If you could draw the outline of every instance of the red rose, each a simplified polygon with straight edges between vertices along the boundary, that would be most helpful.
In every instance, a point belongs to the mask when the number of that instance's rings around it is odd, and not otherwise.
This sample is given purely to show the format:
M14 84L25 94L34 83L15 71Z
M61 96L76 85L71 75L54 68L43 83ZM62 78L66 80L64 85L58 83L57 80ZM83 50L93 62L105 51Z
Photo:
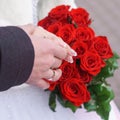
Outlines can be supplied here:
M92 79L92 75L91 75L87 72L80 69L79 70L80 78L83 82L85 84L89 83Z
M62 5L58 6L54 8L50 11L48 16L52 18L53 19L61 20L62 19L67 19L69 11L68 11L70 7L70 6L69 6Z
M83 42L79 40L76 40L73 45L72 47L77 53L77 54L76 58L80 58L81 56L85 54L85 53L88 49L87 45Z
M56 22L50 25L47 29L48 31L54 33L55 35L58 31L61 26L62 28L62 23L58 21L59 22Z
M72 9L70 13L71 18L74 24L74 21L76 25L77 24L79 26L88 26L91 22L91 20L89 18L89 13L83 8L78 8L76 9Z
M49 17L45 17L45 18L41 20L38 22L38 26L40 26L44 28L45 29L47 29L49 25L50 26L53 22L54 24L55 20L53 20Z
M49 90L52 91L54 90L58 83L58 81L54 82L52 82L46 81L49 82L50 85Z
M109 45L107 38L103 36L97 36L99 37L95 37L94 42L94 47L95 49L102 58L105 59L111 58L113 55L112 51Z
M64 41L70 45L70 44L74 39L74 32L72 32L76 29L72 26L74 25L68 24L64 25L63 27L59 28L59 31L55 34L60 37L64 40Z
M67 63L69 62L64 61L64 62L60 67L61 71L62 69L62 74L61 78L57 81L56 82L46 81L50 83L50 85L49 90L53 91L55 89L56 85L60 84L61 81L73 78L74 76L74 78L78 78L79 80L79 76L78 69L76 67L75 61L73 64Z
M60 79L60 81L69 79L70 78L74 78L72 77L76 78L79 78L78 68L77 70L76 65L75 61L73 64L72 62L72 64L65 61L61 66L60 68L62 71L62 75Z
M75 38L80 40L83 41L90 40L94 38L95 34L93 30L89 27L80 27L76 29L75 34Z
M85 102L88 102L90 99L90 95L86 87L82 81L76 78L72 78L65 81L62 81L59 86L60 90L60 91L62 94L63 98L69 101L75 105L75 106L79 106Z
M96 53L91 51L87 51L89 52L85 52L87 53L85 54L81 57L81 61L80 66L82 69L86 71L90 74L95 76L96 75L101 71L101 68L105 66L105 64L102 60L100 56Z

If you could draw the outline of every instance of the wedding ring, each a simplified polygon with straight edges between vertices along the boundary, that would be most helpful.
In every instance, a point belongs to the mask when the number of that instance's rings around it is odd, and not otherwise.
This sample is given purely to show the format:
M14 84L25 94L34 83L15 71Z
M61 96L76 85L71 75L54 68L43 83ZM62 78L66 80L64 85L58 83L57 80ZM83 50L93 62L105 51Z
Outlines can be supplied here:
M54 78L55 76L55 71L53 69L53 74L51 78Z
M52 77L47 80L53 80L53 79L55 76L55 70L51 70L53 71L53 73Z

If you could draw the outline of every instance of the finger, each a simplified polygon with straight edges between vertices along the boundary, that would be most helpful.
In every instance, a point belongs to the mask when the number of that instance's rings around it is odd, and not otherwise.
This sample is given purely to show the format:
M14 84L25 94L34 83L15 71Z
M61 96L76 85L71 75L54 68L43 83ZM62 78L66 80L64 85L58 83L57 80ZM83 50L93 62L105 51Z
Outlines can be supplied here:
M70 62L68 63L73 63L73 57L69 55L67 55L65 59L65 61Z
M71 63L73 63L73 58L71 57L76 56L77 56L77 53L71 48L70 47L70 46L60 39L59 45L66 49L67 53L67 55L65 59L67 61Z
M42 73L42 78L47 79L49 79L53 77L53 70L51 69L48 70Z
M56 45L55 47L54 45L53 52L54 56L60 59L65 59L67 55L67 50L64 48L58 45Z
M56 81L61 77L62 73L63 72L59 69L54 70L50 69L49 70L43 73L44 74L44 78L49 80L50 81Z
M61 46L65 48L66 48L68 54L72 56L77 56L77 53L66 43L59 37L58 41L60 46Z
M54 56L62 60L64 59L64 60L68 62L73 63L73 59L71 55L69 55L67 49L60 46L55 46L54 49L56 49L52 52L54 52Z
M66 49L67 53L67 54L64 60L69 61L67 62L73 63L73 59L72 56L77 56L77 53L67 44L59 37L55 37L58 39L54 42L58 41L56 42L62 47Z
M50 67L53 68L51 69L58 68L61 66L62 62L63 61L57 58L54 58L55 60L54 64Z

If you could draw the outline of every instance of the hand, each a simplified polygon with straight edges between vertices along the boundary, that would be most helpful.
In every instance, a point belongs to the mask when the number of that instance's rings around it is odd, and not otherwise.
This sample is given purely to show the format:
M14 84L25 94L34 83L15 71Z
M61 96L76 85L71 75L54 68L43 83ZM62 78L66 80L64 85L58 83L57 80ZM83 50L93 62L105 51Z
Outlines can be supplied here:
M40 27L37 27L33 25L27 25L23 26L20 26L27 34L30 38L32 42L34 49L35 53L35 57L34 62L33 69L29 79L27 81L28 84L30 84L38 86L44 89L49 88L50 84L43 79L46 79L54 81L58 80L61 76L62 75L62 71L59 69L58 69L61 64L62 64L62 60L65 60L71 63L73 62L73 60L72 56L76 56L77 55L75 51L70 48L62 39L47 31Z

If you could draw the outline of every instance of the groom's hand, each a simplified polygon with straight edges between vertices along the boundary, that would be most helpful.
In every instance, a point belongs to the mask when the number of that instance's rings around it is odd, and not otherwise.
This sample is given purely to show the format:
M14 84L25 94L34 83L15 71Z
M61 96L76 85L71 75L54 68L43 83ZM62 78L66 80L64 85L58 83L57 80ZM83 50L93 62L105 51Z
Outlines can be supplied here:
M30 84L38 86L44 89L49 88L50 84L43 79L47 79L51 81L55 81L59 79L61 77L62 73L62 72L59 68L62 63L63 60L65 60L71 63L73 62L73 58L72 57L77 55L75 51L74 50L70 48L70 46L65 43L62 39L47 31L40 27L36 27L36 26L29 24L31 25L19 26L27 33L31 40L34 48L35 56L33 68L32 72L28 80L27 81L28 84Z

